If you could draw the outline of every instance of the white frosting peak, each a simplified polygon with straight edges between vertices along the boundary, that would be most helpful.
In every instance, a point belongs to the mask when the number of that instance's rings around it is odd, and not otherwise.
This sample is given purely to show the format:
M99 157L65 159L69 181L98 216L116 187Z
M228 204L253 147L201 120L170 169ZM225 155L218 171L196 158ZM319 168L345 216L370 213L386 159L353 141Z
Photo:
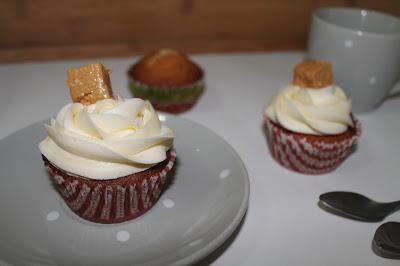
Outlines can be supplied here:
M46 158L58 167L68 172L94 179L112 179L143 171L166 159L166 153L173 143L174 134L169 128L160 122L156 113L150 103L139 98L127 99L118 98L117 100L111 99L102 100L87 106L80 103L71 103L62 108L55 119L51 119L50 125L45 125L48 137L39 144L40 151Z
M342 89L337 86L332 85L319 89L302 88L298 86L290 85L280 90L266 110L266 114L271 120L289 130L299 133L318 135L333 135L345 132L349 126L353 126L353 122L351 116L351 102L347 98Z

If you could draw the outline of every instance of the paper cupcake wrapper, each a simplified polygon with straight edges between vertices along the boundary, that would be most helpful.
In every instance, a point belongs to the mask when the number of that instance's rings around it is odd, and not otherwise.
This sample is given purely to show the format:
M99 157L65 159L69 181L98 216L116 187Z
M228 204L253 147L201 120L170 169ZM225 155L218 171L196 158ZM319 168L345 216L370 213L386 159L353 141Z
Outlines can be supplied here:
M327 139L323 137L319 138L314 136L312 138L305 134L294 134L273 123L268 117L264 116L264 122L267 132L268 146L273 157L278 163L287 168L294 171L306 174L321 174L329 172L338 167L353 150L358 138L361 134L361 127L359 121L353 118L355 126L354 132L345 137L331 138Z
M44 157L45 165L61 196L72 211L83 219L98 223L110 224L111 223L118 223L133 219L140 216L149 210L158 200L165 186L168 172L170 172L176 159L176 153L172 149L168 154L168 158L163 162L156 166L143 172L111 180L95 180L66 173L55 166Z
M185 111L191 108L197 101L200 96L204 90L204 82L202 79L195 83L184 86L177 87L171 86L161 87L149 86L130 78L129 82L129 86L134 96L140 98L149 100L157 110L174 113L177 113Z

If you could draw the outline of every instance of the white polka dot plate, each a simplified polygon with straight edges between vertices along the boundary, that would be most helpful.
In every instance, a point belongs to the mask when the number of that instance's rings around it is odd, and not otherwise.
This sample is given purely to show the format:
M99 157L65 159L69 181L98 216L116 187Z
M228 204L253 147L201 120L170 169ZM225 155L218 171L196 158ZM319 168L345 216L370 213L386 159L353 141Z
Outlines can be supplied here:
M153 208L147 213L137 219L119 224L107 225L91 223L80 218L71 212L53 187L43 166L40 153L37 147L38 142L46 136L42 123L37 123L20 130L0 141L0 212L3 216L0 220L0 265L149 265L189 265L208 255L219 246L231 235L242 219L247 209L249 193L249 184L247 172L240 158L230 145L210 130L191 121L163 113L160 117L177 133L174 145L178 155L178 159L171 183Z

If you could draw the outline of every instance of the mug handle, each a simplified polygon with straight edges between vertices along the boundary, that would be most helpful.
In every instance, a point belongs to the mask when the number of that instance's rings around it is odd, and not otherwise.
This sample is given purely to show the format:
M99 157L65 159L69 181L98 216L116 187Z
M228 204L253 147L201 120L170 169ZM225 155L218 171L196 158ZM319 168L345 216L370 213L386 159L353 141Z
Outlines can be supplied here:
M399 79L394 86L389 92L387 96L389 98L399 97L400 95L400 77Z

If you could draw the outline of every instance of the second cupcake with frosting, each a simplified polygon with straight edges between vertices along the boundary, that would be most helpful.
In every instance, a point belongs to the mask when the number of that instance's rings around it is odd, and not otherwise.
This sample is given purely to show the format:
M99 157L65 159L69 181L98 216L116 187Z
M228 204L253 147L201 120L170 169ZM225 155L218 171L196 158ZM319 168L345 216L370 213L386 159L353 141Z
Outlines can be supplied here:
M351 102L341 88L333 84L333 76L331 66L328 62L313 60L306 60L295 67L293 80L292 84L280 90L266 109L264 113L264 121L267 129L268 143L274 159L287 168L298 172L310 174L319 174L331 171L337 167L352 150L360 133L360 125L351 113Z

